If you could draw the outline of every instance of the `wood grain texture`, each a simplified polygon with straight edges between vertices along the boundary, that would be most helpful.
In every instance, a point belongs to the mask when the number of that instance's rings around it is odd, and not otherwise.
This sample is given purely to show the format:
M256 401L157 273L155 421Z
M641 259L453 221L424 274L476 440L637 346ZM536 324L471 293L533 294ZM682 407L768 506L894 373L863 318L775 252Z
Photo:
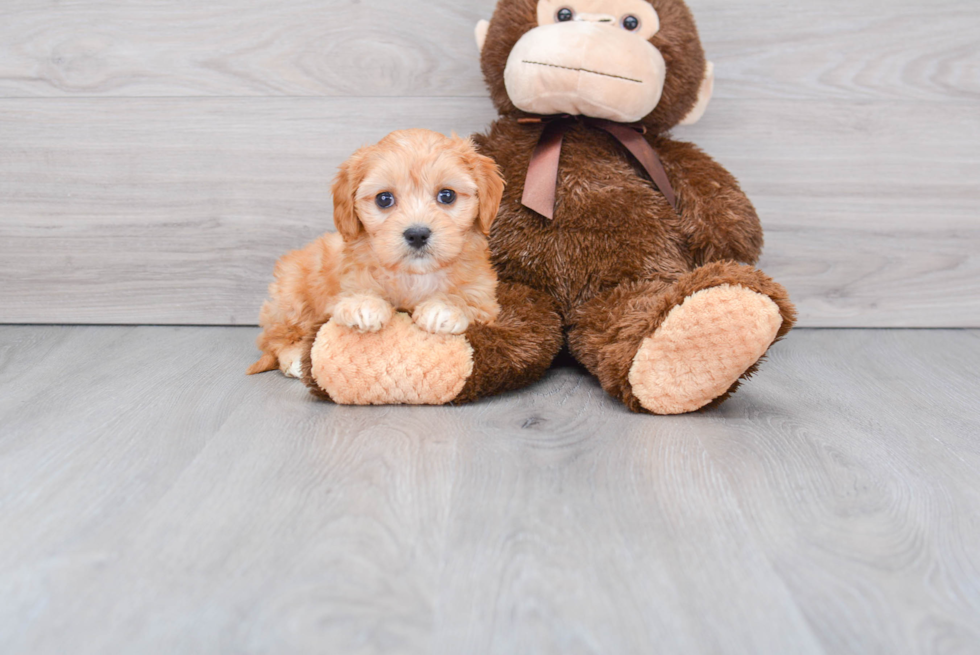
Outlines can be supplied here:
M354 148L397 128L421 126L464 133L482 130L493 118L478 66L471 26L492 12L494 0L465 3L325 0L174 2L10 0L0 10L0 323L253 324L275 258L329 228L328 179ZM703 123L677 132L705 148L738 176L762 213L768 244L762 267L789 288L806 327L980 327L980 150L980 48L976 43L980 15L967 0L912 1L828 0L802 5L765 1L690 0L710 56L718 66L717 98Z
M276 258L330 228L329 178L350 152L394 129L415 126L466 133L483 129L495 115L487 99L263 99L52 99L0 101L0 280L0 322L211 324L254 324ZM696 141L737 175L760 210L769 241L762 268L788 286L806 326L972 327L980 325L980 190L979 116L973 107L930 103L912 104L720 100L701 125L678 131L678 137Z
M734 3L724 0L689 0L708 54L716 64L716 94L726 98L767 98L932 101L974 103L980 98L980 47L973 35L980 29L980 15L969 0L936 0L926 3L909 0L890 0L886 3L869 0L824 0L802 3L779 0L756 0Z
M629 414L578 368L557 368L529 390L462 408L343 408L313 401L300 384L275 374L247 378L241 373L253 357L255 329L181 328L1 327L0 346L0 642L5 653L205 652L250 653L620 653L971 653L980 650L980 443L980 331L798 331L775 347L764 370L720 409L700 415L662 418Z
M485 96L473 38L474 23L492 14L494 0L409 2L382 0L369 2L294 0L212 1L204 4L190 0L166 2L7 0L0 9L0 97L133 96ZM980 51L974 35L980 30L980 16L969 0L892 0L885 5L869 0L823 0L803 5L787 1L751 0L734 4L725 0L690 0L709 55L717 66L719 96L730 98L862 99L976 102L980 97Z
M338 165L358 147L376 141L393 129L426 126L447 133L455 128L464 133L488 123L494 114L487 99L406 99L365 102L348 99L268 99L0 100L0 123L18 128L0 138L0 262L0 278L11 281L0 289L0 322L34 322L254 324L276 258L332 228L329 186Z
M0 97L131 96L484 96L473 32L477 21L492 14L493 0L461 3L444 0L426 3L424 12L417 3L394 0L355 2L348 0L217 0L205 3L188 0L142 3L85 0L68 3L30 0L12 0L0 8Z
M801 313L802 325L814 327L980 327L980 184L980 113L964 105L925 103L766 102L721 100L699 126L678 130L678 136L695 142L732 171L739 179L761 215L767 243L760 266L787 286Z

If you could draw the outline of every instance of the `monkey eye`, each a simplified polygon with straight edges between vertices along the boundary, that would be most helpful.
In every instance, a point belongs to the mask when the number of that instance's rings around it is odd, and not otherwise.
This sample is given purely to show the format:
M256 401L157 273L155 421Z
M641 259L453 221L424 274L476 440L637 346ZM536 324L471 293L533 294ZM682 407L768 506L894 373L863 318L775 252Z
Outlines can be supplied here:
M378 207L385 209L391 208L395 203L395 198L393 194L389 192L382 192L377 195L375 201Z
M437 195L437 199L439 203L446 205L450 205L454 203L456 199L456 192L452 190L448 189L442 189Z
M635 31L639 26L639 21L636 17L632 15L625 16L622 21L622 24L625 29L629 31Z
M556 15L557 22L567 22L573 20L574 15L572 10L566 7L559 9Z

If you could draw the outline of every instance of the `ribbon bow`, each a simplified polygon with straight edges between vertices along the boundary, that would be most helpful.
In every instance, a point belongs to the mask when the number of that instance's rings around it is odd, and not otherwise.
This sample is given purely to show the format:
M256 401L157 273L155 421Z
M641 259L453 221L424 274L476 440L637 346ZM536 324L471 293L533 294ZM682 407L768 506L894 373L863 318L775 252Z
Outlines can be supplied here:
M552 220L554 216L559 161L564 135L578 120L582 120L585 124L606 131L630 151L648 173L651 179L677 212L677 199L663 165L655 150L643 136L646 128L639 124L625 124L599 119L563 116L548 122L531 157L527 173L522 201L524 206ZM520 123L539 123L547 120L541 118L521 118Z

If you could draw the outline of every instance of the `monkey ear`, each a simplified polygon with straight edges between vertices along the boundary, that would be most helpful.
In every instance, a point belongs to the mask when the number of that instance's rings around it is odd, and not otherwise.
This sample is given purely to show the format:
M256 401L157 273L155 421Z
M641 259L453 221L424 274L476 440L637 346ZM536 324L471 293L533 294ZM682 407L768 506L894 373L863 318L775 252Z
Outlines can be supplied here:
M698 122L704 114L707 108L713 94L714 82L714 64L707 61L705 75L700 88L697 101L694 107L681 122L680 125L692 125Z
M332 186L333 206L333 219L335 227L345 241L352 241L362 232L363 226L357 215L355 198L357 189L360 183L359 164L355 156L342 164Z
M480 20L477 24L475 30L475 37L478 48L481 53L485 44L486 39L489 27L489 22L486 20Z
M488 235L492 224L496 217L501 203L504 186L504 181L497 165L491 158L479 154L471 140L462 140L465 145L465 158L476 180L478 201L479 205L478 224L483 234Z

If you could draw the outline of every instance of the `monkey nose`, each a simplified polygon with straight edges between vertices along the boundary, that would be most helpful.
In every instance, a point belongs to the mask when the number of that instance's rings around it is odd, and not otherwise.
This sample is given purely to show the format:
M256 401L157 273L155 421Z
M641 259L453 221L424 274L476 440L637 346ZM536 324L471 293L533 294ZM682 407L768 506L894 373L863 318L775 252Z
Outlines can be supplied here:
M575 20L591 22L604 24L609 23L616 24L616 19L614 16L606 14L588 13L579 13L575 15Z
M431 229L423 226L412 226L404 231L403 236L405 240L412 249L419 249L425 247L431 235Z

